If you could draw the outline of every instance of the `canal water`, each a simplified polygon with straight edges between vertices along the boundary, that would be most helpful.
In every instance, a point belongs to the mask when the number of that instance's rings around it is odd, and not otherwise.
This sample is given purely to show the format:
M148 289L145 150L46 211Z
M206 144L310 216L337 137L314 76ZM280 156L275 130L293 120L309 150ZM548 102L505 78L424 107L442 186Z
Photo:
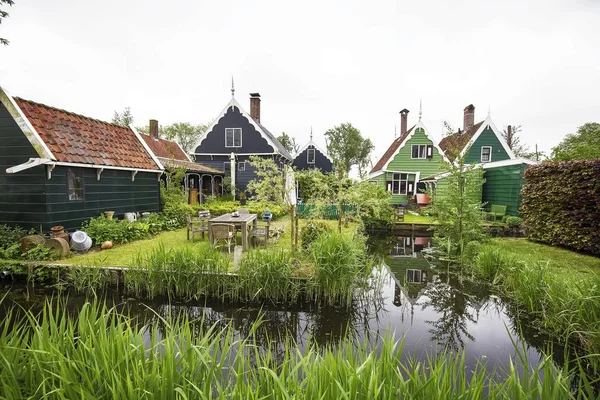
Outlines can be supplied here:
M382 264L374 273L371 289L367 295L359 296L350 308L302 304L284 306L265 303L260 305L234 304L211 300L200 302L179 302L164 298L145 300L130 298L118 288L102 293L103 298L123 311L136 317L139 324L159 323L159 316L185 313L192 319L207 324L231 325L237 335L244 336L250 333L253 324L261 315L264 321L256 336L258 342L268 343L283 352L285 348L285 335L293 335L301 349L314 342L320 345L334 345L340 339L348 336L356 339L357 343L367 342L376 346L386 334L393 334L397 340L404 340L404 356L424 360L438 351L464 349L467 369L472 370L480 363L484 363L490 372L501 373L509 368L511 362L522 368L522 358L518 353L526 355L526 362L533 367L541 361L542 351L548 350L551 343L549 339L518 319L516 310L467 274L444 263L438 262L431 255L431 238L408 235L382 238L372 242L372 248L382 256ZM14 282L6 278L0 281L0 297L6 296L0 308L0 319L13 303L26 308L40 309L47 298L58 295L58 288ZM86 300L86 296L70 292L68 296L67 308L76 314ZM559 346L553 346L556 361L562 361L562 353Z

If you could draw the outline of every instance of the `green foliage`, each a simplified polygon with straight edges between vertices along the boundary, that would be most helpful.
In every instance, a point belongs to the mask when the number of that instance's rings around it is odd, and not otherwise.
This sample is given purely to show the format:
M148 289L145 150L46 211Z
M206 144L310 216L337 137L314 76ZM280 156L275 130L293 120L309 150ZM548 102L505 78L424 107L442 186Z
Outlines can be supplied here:
M281 135L277 137L277 139L282 146L291 154L294 155L298 152L299 148L299 146L296 141L295 138L288 135L284 132L283 131Z
M319 235L311 244L309 248L310 255L315 267L314 280L316 284L312 289L312 297L318 300L321 296L328 304L350 304L355 295L355 291L360 285L364 284L371 271L373 265L367 254L366 239L360 235L351 236L337 233Z
M247 189L253 195L254 199L260 202L274 202L283 204L285 199L285 175L280 167L276 164L274 160L270 158L264 158L257 156L250 156L250 165L255 168L255 172L257 177L248 184Z
M83 224L82 228L92 239L96 245L100 245L106 241L111 241L115 244L121 244L147 238L151 236L149 224L141 221L131 222L124 220L119 221L115 219L109 219L101 215L100 217L91 219Z
M18 244L21 238L25 236L35 234L35 230L30 230L28 231L18 226L0 225L0 249L7 249L15 244Z
M594 122L588 122L578 128L576 134L568 134L560 144L552 149L551 160L556 161L588 160L600 158L600 123Z
M54 258L54 256L51 249L43 245L36 245L36 246L28 250L20 255L20 258L25 260L32 261L42 261L49 260Z
M464 158L460 158L454 163L450 164L446 163L448 170L447 175L439 180L435 189L428 188L428 195L433 199L433 203L429 206L430 212L436 219L438 223L435 230L434 239L447 250L449 256L454 257L462 254L467 243L483 239L482 223L481 225L482 214L481 210L483 205L481 201L482 186L484 182L482 168L475 165L464 165Z
M200 138L209 126L207 124L195 125L185 122L175 123L163 128L163 134L166 139L175 141L180 145L184 152L189 153L193 151L193 146L196 145Z
M520 227L522 223L522 219L520 217L514 216L506 216L505 221L505 222L509 228L518 228Z
M129 128L130 125L133 124L134 119L129 106L128 106L120 113L114 110L114 114L111 122L114 124L121 126L125 128Z
M353 184L345 194L344 198L344 202L352 205L356 208L353 216L365 225L374 225L383 226L388 225L393 221L394 215L394 210L390 204L391 200L391 195L385 188L379 185L375 185L367 181L361 181Z
M360 131L349 123L343 123L325 132L327 140L327 151L329 155L333 160L333 163L336 169L341 171L347 176L352 166L357 165L361 177L366 173L370 160L370 156L374 146L370 139L363 137Z
M553 163L545 163L527 168L524 173L525 183L522 189L523 199L521 205L520 212L529 237L534 240L588 252L600 256L600 186L600 159Z
M572 371L563 371L556 368L549 357L544 358L533 368L525 350L515 349L524 368L511 367L505 374L490 373L485 363L480 363L472 370L467 368L465 350L419 359L405 353L403 340L398 341L390 334L384 335L379 347L347 338L333 346L321 348L312 344L305 346L305 350L298 349L292 336L282 337L283 349L257 345L262 321L252 324L247 334L239 334L231 325L221 322L198 324L186 315L162 316L157 309L155 318L161 322L142 326L133 318L119 312L119 308L95 302L83 304L76 318L62 305L45 304L41 312L11 308L6 313L5 320L11 328L0 331L3 366L0 370L0 385L3 397L9 399L46 398L76 399L83 398L134 399L371 399L478 399L484 397L494 399L550 399L595 398L593 385L586 380L570 378Z
M308 204L315 204L319 202L326 202L331 203L337 194L336 188L337 188L339 180L334 173L324 173L320 170L315 168L304 170L294 172L295 176L302 199L303 203ZM350 186L352 181L348 179L344 181L344 186Z
M192 215L194 211L193 207L188 204L185 189L182 183L185 176L185 170L181 168L170 169L167 178L167 184L162 180L161 183L160 193L162 208L162 213L167 221L169 221L169 226L174 228L185 226L185 215L188 214Z
M235 211L242 207L239 201L224 201L220 198L200 205L194 205L195 210L203 210L210 211L212 216L218 216ZM243 207L247 209L250 213L257 214L258 218L262 218L262 215L265 210L270 210L273 214L273 218L279 218L287 213L287 209L279 204L271 202L248 201Z
M242 259L238 273L239 275L239 297L246 301L251 301L268 300L274 302L295 302L299 294L299 287L291 278L293 270L293 263L290 252L286 250L280 249L278 250L254 250L247 253Z
M7 11L0 9L0 23L1 23L3 19L8 18L9 14ZM0 0L0 5L4 5L5 4L9 6L15 5L13 0ZM0 37L0 44L7 45L10 43L7 39L3 38Z
M303 249L307 250L312 243L322 235L332 232L329 226L323 222L317 221L310 221L301 228L300 232L300 236L301 244Z

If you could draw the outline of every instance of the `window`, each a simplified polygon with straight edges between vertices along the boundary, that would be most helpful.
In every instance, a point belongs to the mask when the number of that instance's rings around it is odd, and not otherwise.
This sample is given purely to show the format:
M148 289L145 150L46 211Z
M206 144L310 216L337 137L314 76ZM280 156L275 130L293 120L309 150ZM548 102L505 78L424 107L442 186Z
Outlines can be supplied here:
M242 129L240 128L226 128L225 131L225 147L241 147L242 145Z
M408 187L408 175L406 174L394 173L393 175L391 187L392 194L401 195L406 195Z
M488 146L482 146L481 151L481 162L491 162L491 155L492 147Z
M413 269L407 269L406 274L407 282L412 283L425 283L426 281L426 271L419 270Z
M308 149L307 152L307 163L310 164L315 164L315 149Z
M247 163L243 162L238 162L238 171L245 171L245 164Z
M412 159L422 159L426 158L427 146L428 145L412 145L412 149L411 156Z
M82 201L84 198L84 194L83 183L84 185L83 171L80 169L68 168L67 172L67 176L68 196L69 201Z

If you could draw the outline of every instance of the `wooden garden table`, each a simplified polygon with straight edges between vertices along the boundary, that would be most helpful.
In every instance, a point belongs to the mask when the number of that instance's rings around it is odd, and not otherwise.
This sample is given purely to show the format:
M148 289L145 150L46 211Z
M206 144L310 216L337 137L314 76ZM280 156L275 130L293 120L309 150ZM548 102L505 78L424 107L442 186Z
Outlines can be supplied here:
M249 223L252 223L255 228L257 225L257 214L241 214L237 217L232 216L232 213L228 213L211 219L209 221L209 236L210 244L213 245L214 241L212 235L212 231L211 227L212 223L229 224L241 227L242 237L242 250L246 251L248 247L248 229Z

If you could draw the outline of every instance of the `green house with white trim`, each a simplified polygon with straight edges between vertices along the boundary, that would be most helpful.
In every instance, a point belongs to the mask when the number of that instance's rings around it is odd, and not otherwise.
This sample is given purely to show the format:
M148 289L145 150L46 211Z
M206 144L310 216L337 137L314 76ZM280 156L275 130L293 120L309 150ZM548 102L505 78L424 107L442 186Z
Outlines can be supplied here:
M399 137L395 139L370 172L368 180L386 188L392 195L391 203L396 205L404 204L415 195L421 193L425 188L425 184L421 182L422 178L437 174L443 171L443 162L448 160L435 140L421 121L407 130L407 117L409 112L406 108L401 111L401 129Z
M464 110L463 129L451 135L444 138L440 141L440 147L449 159L454 160L457 156L464 157L466 164L480 164L484 170L484 176L485 182L482 189L482 201L488 209L493 205L503 205L507 207L507 215L517 216L521 201L521 189L524 182L523 174L526 167L536 163L532 161L516 157L506 142L500 131L493 122L489 114L483 121L474 124L475 108L471 103ZM425 180L431 181L431 177Z

